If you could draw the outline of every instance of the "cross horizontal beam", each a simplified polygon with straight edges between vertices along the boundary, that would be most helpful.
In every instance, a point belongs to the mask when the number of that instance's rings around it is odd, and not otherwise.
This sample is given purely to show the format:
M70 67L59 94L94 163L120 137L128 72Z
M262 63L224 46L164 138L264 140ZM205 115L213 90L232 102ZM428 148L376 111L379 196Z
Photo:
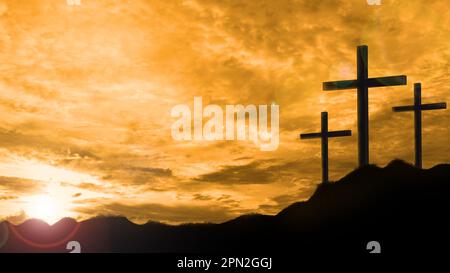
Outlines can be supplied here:
M389 76L385 77L371 78L367 79L367 87L371 88L372 87L380 87L391 86L406 85L407 83L407 76L403 75L400 75L396 76Z
M421 110L432 110L445 109L447 108L447 104L444 102L440 103L423 104L421 106Z
M340 81L337 81L323 82L323 90L326 91L343 90L348 89L352 89L357 88L357 80L344 80Z
M444 102L442 103L437 103L423 104L420 106L420 110L426 111L427 110L434 110L445 109L447 108L447 104ZM416 109L414 105L409 105L407 106L400 106L394 107L392 108L394 112L400 112L415 111Z
M373 78L369 78L362 83L368 88L389 86L406 85L407 83L407 77L404 75L397 76L393 76ZM323 83L323 90L326 91L342 90L349 89L354 89L358 87L358 80L344 80L340 81L332 81Z
M330 131L326 133L326 137L328 138L337 137L341 137L350 136L352 135L351 130L342 130L338 131ZM320 138L325 134L321 133L305 133L307 134L302 134L300 135L300 139L309 139Z
M300 135L300 139L309 139L320 138L322 137L322 133L305 133L307 134L302 134Z
M392 108L393 111L396 112L400 112L415 111L415 106L413 105L409 105L407 106L397 106Z
M332 137L339 137L350 136L352 135L351 130L341 130L339 131L332 131L328 132L328 135L327 136L331 138Z

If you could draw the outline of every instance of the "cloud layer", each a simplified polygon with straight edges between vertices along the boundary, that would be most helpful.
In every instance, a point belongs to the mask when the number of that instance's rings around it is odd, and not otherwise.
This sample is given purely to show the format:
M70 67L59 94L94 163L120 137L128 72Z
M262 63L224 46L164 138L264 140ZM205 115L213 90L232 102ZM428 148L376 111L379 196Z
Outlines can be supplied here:
M0 159L0 219L12 215L23 215L31 196L44 194L62 196L70 215L81 219L100 214L123 214L138 222L150 220L172 222L219 222L249 212L273 213L292 202L308 197L320 181L320 142L298 140L298 133L317 131L320 127L320 111L328 111L330 130L352 129L353 137L330 140L330 175L334 180L356 167L356 95L354 91L322 92L321 85L323 81L355 78L356 45L369 45L369 76L408 75L408 86L370 89L370 120L371 162L382 165L395 158L413 161L413 121L411 113L392 113L390 107L412 103L413 82L422 82L424 103L450 100L448 89L450 52L449 11L445 0L382 1L382 6L369 6L365 0L341 1L282 0L278 1L187 0L165 1L127 0L123 1L83 0L81 6L68 6L65 0L27 1L3 0L0 5ZM192 105L194 96L202 96L205 104L280 104L280 146L276 152L261 152L257 146L244 142L176 142L171 139L171 108L178 104ZM450 111L424 112L424 167L450 161Z

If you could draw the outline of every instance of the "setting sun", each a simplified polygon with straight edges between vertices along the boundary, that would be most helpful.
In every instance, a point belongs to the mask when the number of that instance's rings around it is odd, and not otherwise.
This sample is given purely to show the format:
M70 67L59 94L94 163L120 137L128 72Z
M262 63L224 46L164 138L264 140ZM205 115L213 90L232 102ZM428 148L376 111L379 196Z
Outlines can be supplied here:
M30 218L34 218L42 220L49 224L53 224L59 220L64 217L65 212L63 208L63 204L56 199L50 196L46 196L42 195L43 196L37 196L31 197L25 210L27 214Z
M29 189L25 192L22 197L12 201L8 207L4 202L0 204L0 210L4 211L12 215L19 215L23 211L26 218L34 218L42 220L49 224L53 224L63 218L68 217L78 217L73 211L75 196L83 196L87 198L92 198L102 196L86 189L78 188L79 184L85 183L89 185L97 185L101 183L96 177L80 172L74 171L44 162L28 159L18 156L11 155L8 160L0 163L0 173L2 173L7 177L20 189L26 185L29 185ZM24 219L20 218L16 223L21 223Z

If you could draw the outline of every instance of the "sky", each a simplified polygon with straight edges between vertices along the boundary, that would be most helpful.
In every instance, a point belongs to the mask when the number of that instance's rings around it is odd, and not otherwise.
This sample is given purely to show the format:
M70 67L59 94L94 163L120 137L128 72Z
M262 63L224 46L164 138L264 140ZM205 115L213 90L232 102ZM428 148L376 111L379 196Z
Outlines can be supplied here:
M298 140L299 133L314 132L320 129L320 112L328 110L330 130L352 129L353 137L331 139L329 144L330 180L337 180L357 167L356 91L352 90L323 92L323 81L352 79L356 77L356 46L366 44L369 48L369 77L407 74L409 85L369 89L370 134L370 163L384 166L396 157L412 163L414 159L413 113L392 113L392 106L412 104L414 82L422 82L422 103L449 101L450 13L447 0L382 0L379 6L369 6L366 0L319 1L297 0L260 1L216 0L81 0L81 6L68 5L66 0L0 0L0 219L19 223L28 218L40 218L52 224L65 216L83 220L99 215L122 215L136 223L155 221L173 224L192 222L222 222L247 213L275 214L291 203L307 199L321 181L320 140ZM171 109L180 103L193 107L194 97L201 96L204 104L280 105L280 143L276 151L262 151L251 141L174 141L171 135ZM423 161L426 168L450 161L450 110L428 111L423 114Z

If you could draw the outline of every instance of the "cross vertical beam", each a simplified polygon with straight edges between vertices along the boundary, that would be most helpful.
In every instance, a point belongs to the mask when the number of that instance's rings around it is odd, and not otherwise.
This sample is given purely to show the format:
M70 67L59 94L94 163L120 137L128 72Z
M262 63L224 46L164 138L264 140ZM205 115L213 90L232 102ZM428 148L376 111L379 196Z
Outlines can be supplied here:
M323 183L327 183L329 182L328 167L328 113L326 112L322 112L321 115L321 145L322 165L322 179Z
M368 165L369 160L369 130L368 126L369 122L368 115L368 88L366 83L368 78L368 47L365 45L357 47L357 113L358 135L358 161L360 166Z
M401 106L397 106L392 108L394 112L403 112L414 111L414 124L415 146L415 166L418 168L422 168L422 111L429 110L433 110L446 109L447 106L445 102L426 104L422 104L421 93L421 83L414 83L414 105Z
M414 86L414 119L415 141L415 166L418 168L422 168L422 133L421 135L422 129L422 121L421 104L422 106L421 99L421 83L415 83Z
M313 133L301 134L300 137L302 139L306 139L321 138L321 142L322 176L322 183L329 183L328 170L328 138L338 137L351 136L351 130L333 131L328 131L328 112L321 112L321 132L317 133Z

